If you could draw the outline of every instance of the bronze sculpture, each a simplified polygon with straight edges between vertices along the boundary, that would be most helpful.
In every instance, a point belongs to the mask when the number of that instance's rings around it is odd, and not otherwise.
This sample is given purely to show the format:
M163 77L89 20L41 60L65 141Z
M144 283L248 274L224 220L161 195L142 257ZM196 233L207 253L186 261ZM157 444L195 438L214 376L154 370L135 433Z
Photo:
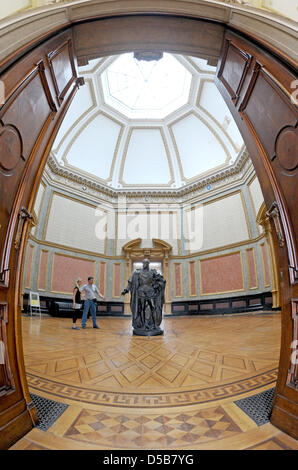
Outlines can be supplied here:
M166 281L163 276L154 269L149 269L149 259L143 259L143 268L135 270L128 281L128 285L120 295L124 295L129 292L131 295L130 304L132 315L133 334L144 336L151 336L164 334L160 326L162 319L162 312L164 301L164 294Z

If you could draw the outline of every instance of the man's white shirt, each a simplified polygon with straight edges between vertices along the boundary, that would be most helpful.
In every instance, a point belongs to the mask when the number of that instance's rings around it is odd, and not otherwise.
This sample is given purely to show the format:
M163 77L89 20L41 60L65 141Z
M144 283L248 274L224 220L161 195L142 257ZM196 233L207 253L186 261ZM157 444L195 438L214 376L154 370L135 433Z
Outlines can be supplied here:
M99 295L99 291L96 285L94 284L86 284L82 287L81 291L85 291L85 298L88 300L93 300L95 297L96 299L96 294Z

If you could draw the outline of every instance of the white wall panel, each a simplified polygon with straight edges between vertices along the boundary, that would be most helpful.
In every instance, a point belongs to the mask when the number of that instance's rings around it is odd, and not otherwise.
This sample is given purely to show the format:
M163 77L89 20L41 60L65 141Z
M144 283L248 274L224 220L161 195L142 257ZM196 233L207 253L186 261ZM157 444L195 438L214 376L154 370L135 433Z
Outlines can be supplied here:
M175 123L172 127L178 152L182 167L183 174L186 179L190 179L211 169L226 162L227 155L223 147L220 142L213 133L199 118L192 114L191 114Z
M126 157L123 172L123 181L127 184L147 184L151 185L166 184L171 180L171 174L164 141L159 129L134 129L131 134L128 145Z
M162 212L159 214L154 211L149 212L140 212L139 214L133 213L125 215L123 214L118 215L118 236L116 241L117 245L116 255L123 255L122 248L128 242L138 238L142 238L141 248L152 248L152 238L161 239L171 245L173 249L172 254L176 255L179 251L179 245L181 236L180 229L180 215L176 212Z
M52 200L46 231L45 238L48 241L66 246L99 253L104 253L105 249L105 244L106 234L104 230L107 222L107 217L103 210L91 206L54 193Z
M112 120L99 113L77 137L70 148L66 156L68 163L73 166L81 168L85 172L103 179L107 179L109 177L119 135L121 128L121 126Z
M249 185L249 192L251 196L255 213L256 216L264 200L261 188L257 177L255 177Z
M249 233L247 225L245 213L240 192L230 196L222 198L200 206L197 205L194 210L185 210L185 235L188 241L186 248L188 251L193 252L215 248L243 241L249 239Z

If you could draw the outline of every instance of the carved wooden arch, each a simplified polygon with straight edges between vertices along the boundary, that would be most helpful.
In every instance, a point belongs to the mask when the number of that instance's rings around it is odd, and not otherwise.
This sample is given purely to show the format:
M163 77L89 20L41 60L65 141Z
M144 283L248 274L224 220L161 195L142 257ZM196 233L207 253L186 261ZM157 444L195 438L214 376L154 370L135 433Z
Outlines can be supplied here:
M0 339L5 345L5 367L0 364L0 437L1 447L6 448L30 429L36 421L36 413L29 394L25 372L21 334L20 296L22 281L22 271L28 224L31 218L34 202L44 166L56 134L77 90L84 82L77 77L73 44L73 29L69 28L57 34L14 62L0 77L5 86L6 100L0 111L0 321ZM293 82L296 78L292 60L282 62L261 47L232 31L224 31L223 25L207 22L214 28L219 28L224 42L219 62L216 84L231 111L244 139L258 176L271 222L274 246L277 254L279 279L281 287L282 325L282 339L279 372L271 422L293 436L298 438L298 412L297 367L291 363L294 342L297 338L298 297L297 284L297 249L296 242L298 230L297 209L297 108L291 97ZM188 34L189 20L193 26L193 19L177 17L177 52L188 54L196 49L202 56L204 34ZM132 38L131 28L122 32L129 38L132 49L144 41L142 21L147 22L147 16L138 15ZM167 52L166 27L154 30L160 46ZM89 25L89 34L84 40L93 42L92 27L100 32L100 24L93 20ZM113 29L113 47L120 52L124 52L117 41L117 29ZM166 25L166 16L158 18L159 23ZM204 31L204 20L197 20Z

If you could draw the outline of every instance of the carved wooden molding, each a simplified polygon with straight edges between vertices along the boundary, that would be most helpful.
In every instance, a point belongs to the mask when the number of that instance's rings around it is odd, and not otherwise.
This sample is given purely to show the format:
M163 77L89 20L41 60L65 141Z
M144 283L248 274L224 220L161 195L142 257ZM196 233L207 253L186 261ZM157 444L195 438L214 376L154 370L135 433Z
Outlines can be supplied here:
M21 135L17 127L12 124L6 124L0 119L0 144L1 148L0 155L0 171L6 176L11 176L15 173L15 169L17 166L20 160L26 160L23 154L23 143Z
M21 207L18 217L18 223L16 237L14 243L15 248L18 249L20 245L21 237L23 232L23 228L26 221L29 220L33 222L34 224L34 216L28 212L28 211L25 207Z
M285 245L285 240L283 232L278 204L275 200L271 206L269 210L266 213L267 216L272 218L274 223L278 239L279 246L282 247Z
M6 269L0 272L0 283L1 287L8 287L9 281L9 269Z
M291 172L295 171L298 166L298 155L297 151L298 145L298 129L297 125L295 126L287 126L281 130L276 139L275 146L275 155L272 157L278 159L280 164L286 171Z
M225 45L221 66L218 75L219 80L221 81L230 95L233 102L235 106L237 106L242 88L248 71L250 67L252 60L252 56L244 52L239 48L233 44L231 40L227 39ZM227 63L233 60L233 55L238 57L238 61L233 61L234 63L235 66L239 64L239 69L240 75L237 80L237 83L231 84L231 76L225 77L225 67ZM242 71L240 65L240 61L242 61ZM230 60L229 59L229 54L231 55ZM236 78L236 75L232 78Z
M50 70L56 93L57 99L60 106L64 99L67 92L74 81L77 77L76 70L74 62L74 56L72 46L72 41L69 39L63 43L60 47L55 50L50 52L47 56L48 58L48 62ZM71 66L72 75L67 82L63 83L63 86L59 81L59 74L55 68L55 61L57 60L59 65L59 55L64 53L65 49L67 51L69 62L70 68Z
M253 66L253 71L252 76L250 80L249 85L245 94L244 98L239 107L239 110L240 114L244 112L248 103L259 75L260 71L262 68L261 64L260 64L256 61Z

